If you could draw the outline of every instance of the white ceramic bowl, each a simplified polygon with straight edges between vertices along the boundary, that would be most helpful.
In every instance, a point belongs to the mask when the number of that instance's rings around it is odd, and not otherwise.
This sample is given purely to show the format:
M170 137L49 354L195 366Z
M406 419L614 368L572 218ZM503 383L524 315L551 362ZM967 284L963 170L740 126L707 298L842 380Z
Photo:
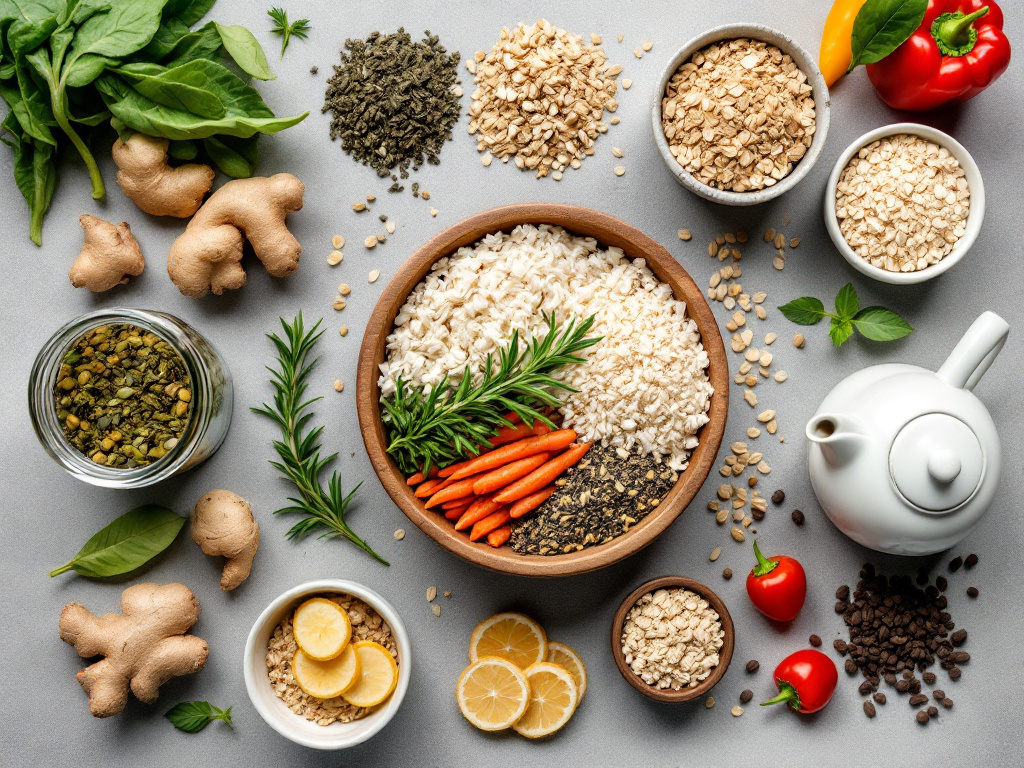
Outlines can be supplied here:
M924 282L943 273L960 261L975 242L980 232L985 212L985 192L981 173L971 154L959 143L946 133L925 125L913 123L896 123L868 132L849 145L836 162L827 184L824 203L824 217L827 230L836 247L853 267L862 273L879 281L894 284L912 284ZM874 266L856 253L847 243L840 229L836 213L836 189L840 175L852 157L863 147L879 139L898 134L912 134L934 142L948 149L965 171L970 193L970 207L965 234L956 243L950 253L940 261L924 269L911 272L895 272Z
M817 59L786 34L766 26L753 24L731 24L713 28L692 39L677 52L662 72L651 114L654 139L663 160L678 182L688 190L710 201L732 206L746 206L760 204L779 197L799 183L809 172L820 155L825 143L830 121L830 99L828 89L817 63ZM738 38L747 38L759 40L775 46L790 56L808 78L815 103L816 124L811 146L787 176L774 185L761 190L742 192L715 189L699 181L680 165L671 152L662 127L662 99L669 81L679 67L699 50L713 43Z
M321 750L340 750L362 743L378 733L396 714L406 693L411 675L411 645L404 623L391 605L373 590L354 582L337 579L324 579L302 583L279 596L264 610L254 624L247 639L244 657L244 678L248 696L259 715L279 734L300 745ZM360 598L376 610L390 627L398 649L399 673L397 687L388 700L367 717L350 723L333 723L327 726L319 726L290 711L281 699L276 696L269 682L265 661L268 640L279 622L306 598L322 593L344 593Z

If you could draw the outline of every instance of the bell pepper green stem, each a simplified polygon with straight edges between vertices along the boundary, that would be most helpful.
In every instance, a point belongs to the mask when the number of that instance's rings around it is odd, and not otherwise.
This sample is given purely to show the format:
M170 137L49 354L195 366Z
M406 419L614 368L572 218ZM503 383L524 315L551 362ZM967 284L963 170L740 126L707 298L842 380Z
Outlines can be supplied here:
M778 561L765 558L759 549L756 539L753 544L754 553L757 559L758 563L752 570L753 575L757 577L764 576L771 572L779 565Z
M953 13L945 13L936 18L931 27L931 33L941 53L946 56L959 57L969 54L973 49L977 41L978 30L973 26L974 22L988 14L990 6L986 6L966 16L960 11Z
M795 688L789 683L778 679L779 694L775 697L767 701L760 704L760 706L768 706L783 702L789 705L795 711L800 711L800 699L799 694Z

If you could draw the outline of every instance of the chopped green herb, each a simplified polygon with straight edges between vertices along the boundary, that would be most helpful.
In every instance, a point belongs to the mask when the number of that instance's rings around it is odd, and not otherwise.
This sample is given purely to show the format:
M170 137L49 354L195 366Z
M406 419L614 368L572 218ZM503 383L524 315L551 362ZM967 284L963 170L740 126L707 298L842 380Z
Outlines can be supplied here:
M274 7L267 12L274 22L271 33L282 37L281 56L283 56L292 36L301 40L307 39L311 25L309 19L299 19L289 24L287 13L283 8Z
M204 701L191 701L178 704L165 714L175 728L188 733L195 733L201 731L211 722L215 720L220 720L233 728L231 718L232 707L222 710Z

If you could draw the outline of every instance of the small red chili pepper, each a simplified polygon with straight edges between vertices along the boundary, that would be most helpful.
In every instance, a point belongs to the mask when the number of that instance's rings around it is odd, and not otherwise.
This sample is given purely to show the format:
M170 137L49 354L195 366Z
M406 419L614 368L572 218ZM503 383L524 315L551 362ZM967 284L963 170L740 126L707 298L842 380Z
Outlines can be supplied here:
M972 98L993 83L1008 67L1011 56L1010 44L1003 30L1003 12L993 0L930 0L921 26L903 44L882 60L867 67L868 76L882 100L895 110L928 111L950 103L960 103Z
M785 658L775 669L773 675L779 694L760 706L767 706L782 702L787 703L791 709L802 714L809 714L820 710L825 707L833 695L838 679L838 672L835 664L828 656L814 649L805 649L796 652Z
M755 540L754 551L758 563L747 576L746 589L754 606L770 619L782 622L792 621L799 613L805 601L807 585L805 572L798 561L788 556L779 556L768 559L763 557Z

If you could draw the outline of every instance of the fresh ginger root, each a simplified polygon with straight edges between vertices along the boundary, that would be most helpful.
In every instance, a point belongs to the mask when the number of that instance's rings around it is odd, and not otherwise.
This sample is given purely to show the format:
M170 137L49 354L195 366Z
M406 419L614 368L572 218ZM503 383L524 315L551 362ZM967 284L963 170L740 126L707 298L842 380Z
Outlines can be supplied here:
M140 248L127 223L123 222L118 226L89 214L83 214L80 218L80 223L85 232L84 244L69 273L73 287L84 287L95 292L102 292L127 283L130 277L141 275L146 264Z
M227 557L219 586L224 590L232 590L239 586L250 574L252 562L258 546L260 534L259 527L252 514L249 503L235 493L225 490L214 490L203 496L195 506L192 521L192 538L207 555Z
M62 609L59 624L61 640L73 645L82 658L101 656L105 658L78 672L77 679L88 695L92 714L97 717L107 717L121 712L126 706L129 687L139 700L150 704L158 698L158 687L173 677L193 673L204 667L209 651L207 643L199 637L184 634L197 622L201 608L191 590L178 583L162 585L147 583L129 587L123 592L121 601L122 615L110 614L98 617L79 604L71 602Z
M301 209L304 185L293 175L282 173L269 178L257 177L230 181L212 195L189 223L185 231L172 245L168 261L168 272L181 293L192 298L200 298L210 292L219 295L226 289L238 289L246 283L246 276L241 264L244 238L249 241L255 253L270 274L275 277L285 277L297 269L302 247L284 225L287 214Z
M214 181L215 173L209 166L198 164L188 164L172 168L168 163L169 140L136 133L125 142L118 138L112 149L113 159L119 169L116 179L124 192L142 211L153 215L187 218L195 214Z

